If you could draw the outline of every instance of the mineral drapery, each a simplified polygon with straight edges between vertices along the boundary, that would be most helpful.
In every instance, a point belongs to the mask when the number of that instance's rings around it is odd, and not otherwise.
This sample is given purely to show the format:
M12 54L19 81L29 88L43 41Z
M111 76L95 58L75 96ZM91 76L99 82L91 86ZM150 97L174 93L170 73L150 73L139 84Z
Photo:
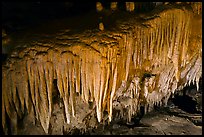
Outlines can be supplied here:
M114 29L101 31L89 30L79 34L68 35L64 34L56 34L54 38L48 41L38 41L26 43L31 46L18 49L6 60L6 64L2 65L2 125L5 133L8 133L8 126L10 127L6 121L6 117L8 116L14 132L17 132L17 121L27 112L35 117L39 120L45 132L48 133L50 119L54 108L52 95L53 89L53 81L57 79L57 86L64 105L65 114L67 124L75 124L75 120L81 121L90 113L87 111L82 115L77 106L80 99L85 106L89 106L90 102L94 104L92 113L96 113L97 122L101 122L105 117L105 111L110 122L113 118L113 110L120 110L120 117L125 116L129 122L132 116L139 112L140 106L144 106L146 112L152 110L154 105L158 105L166 104L171 94L189 84L195 83L199 89L198 85L202 72L202 44L201 23L195 20L195 14L201 14L201 10L194 8L194 11L184 8L167 7L159 11L155 12L155 16L151 18L147 16L141 23L136 16L123 22L118 22ZM124 108L128 111L123 112Z

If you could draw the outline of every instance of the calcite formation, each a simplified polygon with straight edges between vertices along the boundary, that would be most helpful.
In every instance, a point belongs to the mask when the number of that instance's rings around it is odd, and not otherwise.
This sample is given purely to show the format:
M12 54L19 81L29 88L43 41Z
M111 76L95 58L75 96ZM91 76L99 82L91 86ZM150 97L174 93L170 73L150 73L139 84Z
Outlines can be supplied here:
M87 123L83 121L92 113L96 114L95 118L100 123L107 119L110 122L117 116L112 113L115 111L119 112L118 116L131 121L131 117L140 111L141 106L145 107L145 112L152 110L155 106L165 105L170 96L187 85L193 83L199 88L198 83L202 73L202 46L201 19L195 18L202 12L195 8L196 13L184 6L177 7L166 5L162 9L154 11L143 17L143 20L134 15L127 20L118 21L115 27L110 30L99 31L97 30L88 30L78 34L74 34L58 33L48 40L31 41L26 43L27 47L16 49L10 56L2 66L2 126L6 135L11 127L13 134L17 134L18 119L20 119L27 113L37 119L41 124L45 132L48 133L50 121L54 107L53 104L53 81L57 80L57 86L62 103L64 107L65 124L71 124L81 129L87 128Z

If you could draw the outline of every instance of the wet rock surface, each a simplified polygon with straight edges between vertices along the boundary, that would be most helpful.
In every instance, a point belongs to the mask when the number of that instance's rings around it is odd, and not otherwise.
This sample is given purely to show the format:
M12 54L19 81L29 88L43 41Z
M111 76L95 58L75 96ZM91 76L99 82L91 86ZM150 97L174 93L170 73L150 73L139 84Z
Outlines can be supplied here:
M178 88L182 89L184 84L193 82L197 84L202 72L201 69L201 58L200 43L194 43L195 39L188 48L182 49L189 54L184 54L178 58L176 48L181 49L177 46L170 45L174 50L174 55L171 61L168 60L168 44L164 47L148 50L143 49L148 49L149 44L145 44L144 39L150 39L149 36L156 35L159 37L151 42L159 41L166 36L166 43L172 39L165 35L158 35L165 32L165 25L161 26L155 21L159 22L158 18L152 19L152 25L161 33L157 34L153 29L145 29L151 21L138 25L134 23L139 19L137 18L126 21L118 22L117 28L122 31L115 35L116 29L110 34L108 26L106 32L101 32L97 30L88 31L81 33L82 30L90 29L97 26L97 22L89 27L82 27L81 31L77 30L78 35L74 35L74 31L69 31L69 27L65 29L62 26L63 33L55 33L62 29L49 29L56 35L47 34L36 35L31 28L32 36L20 39L18 43L22 46L22 44L28 47L17 50L16 54L12 54L10 61L4 69L3 84L4 88L3 93L3 126L10 128L10 126L7 122L6 117L9 117L14 127L18 128L18 134L58 134L109 134L113 135L128 134L201 134L201 129L199 125L202 120L201 114L202 110L197 110L195 100L200 101L201 97L195 98L193 102L194 109L191 114L189 111L185 112L172 104L163 111L162 110L152 112L138 118L134 118L128 124L122 120L114 120L108 125L101 124L95 129L88 129L85 125L90 125L94 127L97 121L101 121L101 113L107 103L109 116L112 116L112 108L118 100L126 111L121 113L122 117L130 118L136 112L140 111L140 105L145 103L147 94L150 107L163 103L166 103L170 95ZM176 33L177 28L182 28L185 30L191 30L188 25L184 26L176 27L172 24L178 24L181 15L184 23L191 17L182 11L175 9L167 12L162 12L161 15L166 23L173 22L171 25L174 30L172 33L173 38L178 37ZM52 97L44 93L46 88L48 92L52 92L53 80L57 79L57 84L60 95L63 99L62 103L52 103ZM118 97L116 101L112 98L114 94L115 90L123 79L127 80L127 87L130 86L125 94L121 91L117 89ZM82 86L85 92L80 93L77 87L73 93L70 89L69 106L66 93L67 95L68 85L71 90L74 86ZM17 112L20 117L25 114L23 121L22 127L17 127ZM132 36L136 36L140 39L137 43L141 43L145 45L140 47L131 43L136 39ZM106 67L108 61L112 63L106 68L100 69L99 64L93 60L97 60ZM87 88L94 89L94 93L100 93L100 97L90 94ZM185 69L178 65L180 61L191 62L186 64ZM145 60L147 54L152 56L154 62L151 65L151 61ZM102 101L103 87L107 87L109 95L105 94ZM98 107L93 106L90 110L88 103L94 100ZM34 109L31 115L25 116L26 110ZM74 115L75 112L74 107L77 111L75 116L71 117L71 124L66 124L70 119L70 114ZM31 98L28 90L28 84L30 84ZM155 57L160 57L167 60L161 61ZM187 55L192 56L191 60L185 58ZM142 64L141 68L138 70L134 68ZM79 94L83 98L83 102L79 100ZM150 74L149 70L151 66L154 68ZM105 85L104 79L111 84ZM20 98L11 98L18 94ZM87 130L82 132L79 128L84 128ZM89 78L85 75L95 76L93 78ZM68 63L69 67L61 67ZM105 73L108 73L103 77L99 75ZM141 78L142 83L139 83L138 77ZM77 79L74 83L75 74L77 75ZM156 84L158 84L161 90L158 90ZM110 105L107 102L111 96ZM140 73L136 77L135 71ZM16 105L9 105L12 101ZM160 64L165 67L156 67ZM135 27L134 34L131 31ZM130 34L123 34L126 32L131 32ZM65 70L69 68L69 74ZM81 58L82 64L78 63ZM64 59L69 57L70 61ZM143 73L144 69L149 71ZM30 101L32 97L34 104ZM146 74L153 75L147 77ZM57 74L53 75L54 70ZM82 85L79 84L80 78ZM82 25L76 25L77 28ZM14 39L15 45L18 45ZM96 113L92 115L91 111ZM46 118L51 115L52 114L51 118ZM88 123L84 122L86 118ZM25 33L22 35L29 36ZM68 84L67 79L69 79L69 86ZM173 16L169 16L171 12ZM176 41L174 45L178 45ZM178 46L182 47L182 43ZM134 55L131 51L135 51ZM156 71L158 75L154 75ZM181 72L181 79L179 82L180 76ZM185 97L188 99L193 97ZM103 109L101 103L103 101ZM143 54L136 56L139 53ZM102 57L107 56L107 59ZM115 59L119 60L116 63ZM26 65L30 66L27 69ZM95 84L91 83L93 80ZM64 22L65 26L68 25ZM83 24L82 26L88 26Z
M81 132L80 130L75 127L72 127L67 124L63 124L67 126L63 126L62 122L64 122L63 109L58 105L55 106L55 110L51 119L50 129L49 134L56 135L202 135L202 111L193 112L186 112L184 108L181 108L182 104L175 103L175 99L170 99L168 102L168 106L159 108L154 108L156 109L139 118L137 115L132 121L128 123L120 119L112 121L111 123L105 125L101 124L96 128L90 129L85 132ZM39 122L36 121L36 124L35 124L29 120L32 119L27 116L24 120L24 125L18 130L18 134L23 135L45 135L45 133ZM199 95L199 92L195 93Z
M124 122L122 125L120 122L112 124L107 127L103 128L104 127L100 127L87 133L87 134L94 135L99 135L97 134L104 135L202 135L202 125L197 125L197 123L202 122L202 114L190 114L180 109L175 106L175 108L166 107L159 110L156 110L152 112L147 114L143 117L142 118L139 123L131 125L131 126L126 124L125 126ZM175 115L171 114L174 113Z
M75 134L96 135L202 135L202 126L201 124L197 125L197 123L201 123L202 121L202 115L200 114L190 114L177 108L172 109L168 108L162 108L164 109L157 110L146 115L142 118L138 124L134 124L134 121L131 126L121 122L122 121L116 122L113 121L110 125L102 126L101 124L97 129L93 129L85 133L81 133L78 129L74 129L67 133L63 132L63 127L56 127L57 124L62 125L58 123L61 120L57 118L58 122L55 121L55 128L53 129L52 130L50 134L57 135L68 134L77 135ZM37 125L29 124L22 130L19 130L19 134L24 135L43 135L45 134L39 122L35 124ZM177 112L178 113L183 112L184 115L174 115L170 113L174 112L173 113Z

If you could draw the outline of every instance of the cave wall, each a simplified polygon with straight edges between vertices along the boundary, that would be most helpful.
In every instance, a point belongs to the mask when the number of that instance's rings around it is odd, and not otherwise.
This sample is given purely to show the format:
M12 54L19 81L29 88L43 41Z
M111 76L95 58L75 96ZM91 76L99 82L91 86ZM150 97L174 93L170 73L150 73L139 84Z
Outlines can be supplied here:
M131 117L139 112L141 106L145 106L145 112L152 110L154 105L159 106L166 103L170 96L190 83L195 83L199 89L198 83L202 73L202 43L201 22L196 18L197 14L184 6L177 7L173 6L165 6L163 9L152 11L152 14L145 16L142 21L138 17L133 15L130 19L117 22L116 26L111 30L97 31L99 30L88 30L78 34L56 33L54 37L48 38L41 38L33 42L25 42L26 47L17 49L11 54L2 67L2 124L5 134L11 127L13 134L17 134L18 119L23 117L27 113L35 117L41 124L45 132L48 133L50 121L54 107L52 98L53 86L53 81L57 79L57 87L64 106L65 123L74 125L79 128L87 128L83 120L89 113L95 113L97 122L92 125L94 127L97 123L106 120L111 121L113 118L113 110L120 110L120 116L130 121ZM90 102L94 104L90 109ZM10 124L6 121L8 116ZM200 10L195 10L200 14Z

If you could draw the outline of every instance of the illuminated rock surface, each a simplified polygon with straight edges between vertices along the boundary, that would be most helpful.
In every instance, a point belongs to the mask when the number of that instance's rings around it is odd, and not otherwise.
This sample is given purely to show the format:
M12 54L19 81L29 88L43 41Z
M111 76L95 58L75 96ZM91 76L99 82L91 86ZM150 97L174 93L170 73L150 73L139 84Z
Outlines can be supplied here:
M166 105L170 96L184 87L193 83L197 85L197 90L200 88L198 84L202 74L202 34L201 15L200 10L196 9L194 13L189 9L184 6L175 6L167 5L162 8L152 11L151 14L138 15L123 13L120 15L127 15L126 19L117 20L112 26L110 22L105 23L105 31L100 31L93 27L98 24L92 25L86 22L84 23L76 19L76 24L67 28L64 20L64 26L58 24L43 26L39 29L40 33L36 30L32 30L25 33L25 37L20 36L10 43L20 47L14 50L2 66L2 124L5 134L11 129L12 134L17 134L18 121L28 114L29 120L37 124L40 123L45 133L50 133L52 128L55 124L50 124L54 119L57 126L57 135L63 130L69 133L69 129L76 128L82 131L95 127L100 123L104 124L118 118L122 118L130 123L132 116L137 115L143 106L145 113L153 110L154 106L159 106ZM57 111L63 111L56 116L63 118L55 120L53 114ZM61 98L56 102L54 104L54 98ZM7 123L6 116L10 120L10 124ZM80 30L73 29L81 26ZM112 17L117 16L113 14Z

